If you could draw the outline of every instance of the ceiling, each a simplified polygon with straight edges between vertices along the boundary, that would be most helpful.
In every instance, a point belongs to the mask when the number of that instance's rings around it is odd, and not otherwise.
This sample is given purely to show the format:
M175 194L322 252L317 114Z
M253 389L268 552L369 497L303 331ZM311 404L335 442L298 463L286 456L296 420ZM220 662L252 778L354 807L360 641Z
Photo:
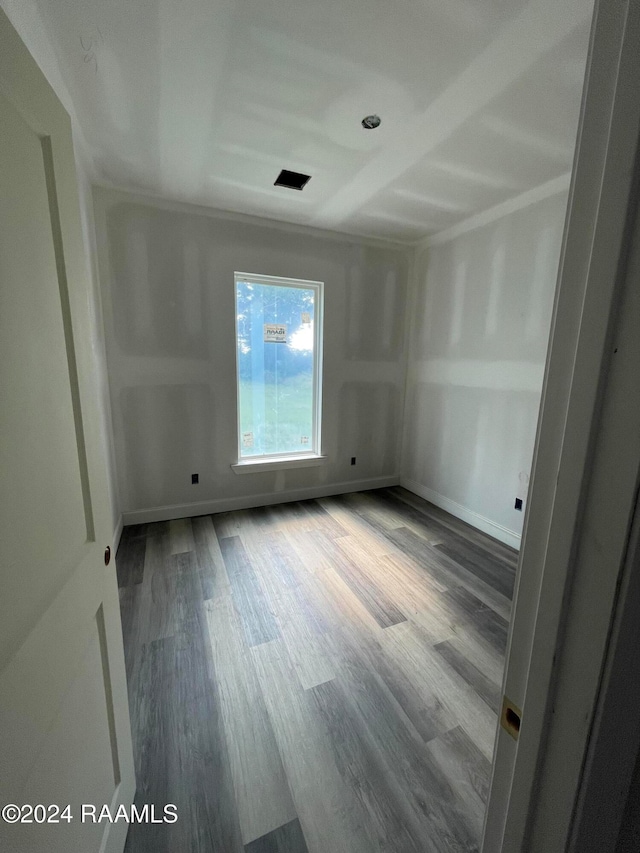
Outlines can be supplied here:
M571 168L593 0L243 0L32 0L50 38L99 182L198 204L350 233L410 242L440 231L480 211L566 173ZM303 192L272 186L282 168L312 175ZM360 120L372 112L383 118L378 130L363 130Z

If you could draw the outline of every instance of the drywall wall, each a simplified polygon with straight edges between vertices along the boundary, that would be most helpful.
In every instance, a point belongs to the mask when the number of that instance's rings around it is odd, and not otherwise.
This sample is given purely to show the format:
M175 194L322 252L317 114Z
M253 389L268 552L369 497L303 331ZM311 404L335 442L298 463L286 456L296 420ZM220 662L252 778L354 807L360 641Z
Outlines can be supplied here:
M122 528L122 522L118 492L112 425L102 311L102 305L98 280L96 237L91 184L83 161L77 157L77 171L80 199L80 212L90 277L88 284L88 300L91 323L90 333L94 358L95 391L100 420L102 439L102 449L107 475L107 484L114 536L114 553L117 548Z
M2 0L1 6L69 115L71 120L83 237L89 273L87 284L87 299L91 321L89 332L94 358L95 387L101 428L103 453L106 469L115 546L118 540L121 522L117 492L107 377L101 303L98 284L91 186L93 167L90 156L60 64L37 5L33 0Z
M524 513L514 509L516 496L526 500L568 192L564 189L548 197L507 213L468 231L459 228L451 238L417 250L413 285L414 313L408 371L402 474L402 484L509 544L518 547Z
M390 483L398 481L406 355L404 322L408 280L409 252L403 248L379 245L329 234L159 201L106 189L93 189L119 492L126 522L172 517ZM327 463L317 467L237 475L230 466L237 461L234 271L324 281L324 348L322 422L322 449ZM199 473L199 484L191 485L191 474Z

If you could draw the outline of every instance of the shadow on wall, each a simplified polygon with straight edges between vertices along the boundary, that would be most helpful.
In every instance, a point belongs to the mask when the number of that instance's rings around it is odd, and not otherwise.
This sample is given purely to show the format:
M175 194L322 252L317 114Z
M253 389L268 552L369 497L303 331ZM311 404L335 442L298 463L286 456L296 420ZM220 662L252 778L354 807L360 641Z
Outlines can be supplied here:
M401 277L407 271L399 270L394 258L387 261L374 257L375 263L362 263L351 266L349 273L346 332L347 336L347 357L354 360L396 361L403 350L403 339L406 289Z
M129 387L122 390L120 400L123 421L128 425L126 445L127 476L130 487L129 501L134 505L147 507L158 505L177 483L183 484L181 491L182 500L193 499L188 490L188 479L184 473L200 473L200 483L206 490L212 487L215 455L215 407L211 389L207 384L190 385L164 385Z
M111 259L115 332L119 346L124 353L134 355L206 358L208 353L203 320L207 287L206 260L203 247L206 243L206 234L191 221L187 223L184 216L166 213L151 216L149 209L123 204L113 209L108 222Z
M399 388L390 383L378 383L372 388L371 383L361 382L349 382L342 385L340 393L340 436L345 448L353 447L353 453L357 455L357 465L366 468L375 468L383 475L392 475L396 472L397 458L397 439L401 426L401 393Z

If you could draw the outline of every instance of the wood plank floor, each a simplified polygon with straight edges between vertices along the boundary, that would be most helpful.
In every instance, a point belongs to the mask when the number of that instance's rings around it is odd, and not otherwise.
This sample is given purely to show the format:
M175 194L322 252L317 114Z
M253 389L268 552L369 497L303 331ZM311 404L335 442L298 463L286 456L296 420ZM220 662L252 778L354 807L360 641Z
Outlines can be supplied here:
M478 851L488 785L517 553L399 487L379 491L125 528L117 562L138 787L137 804L177 805L177 823L131 825L127 841L128 853L305 853L419 853Z

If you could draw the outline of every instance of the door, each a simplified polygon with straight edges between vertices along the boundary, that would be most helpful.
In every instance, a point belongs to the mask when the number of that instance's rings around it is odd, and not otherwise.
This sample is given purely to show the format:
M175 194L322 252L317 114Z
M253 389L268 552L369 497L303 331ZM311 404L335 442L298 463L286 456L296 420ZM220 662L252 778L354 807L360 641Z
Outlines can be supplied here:
M505 696L522 709L522 723L517 741L505 729L498 730L482 850L486 853L516 853L566 850L572 831L619 582L634 511L640 465L637 324L639 315L637 277L627 275L630 241L640 179L637 156L640 133L640 4L635 0L596 0L582 107L538 429L504 680ZM620 737L626 737L624 716L619 717Z
M0 14L0 393L0 806L14 804L21 811L18 823L11 808L0 822L0 849L14 853L115 851L123 849L128 824L97 819L104 804L114 813L120 804L131 805L135 786L114 559L106 565L105 548L111 544L112 530L94 387L88 297L88 276L81 229L70 120L4 14ZM97 806L95 823L90 808L82 820L81 804Z

